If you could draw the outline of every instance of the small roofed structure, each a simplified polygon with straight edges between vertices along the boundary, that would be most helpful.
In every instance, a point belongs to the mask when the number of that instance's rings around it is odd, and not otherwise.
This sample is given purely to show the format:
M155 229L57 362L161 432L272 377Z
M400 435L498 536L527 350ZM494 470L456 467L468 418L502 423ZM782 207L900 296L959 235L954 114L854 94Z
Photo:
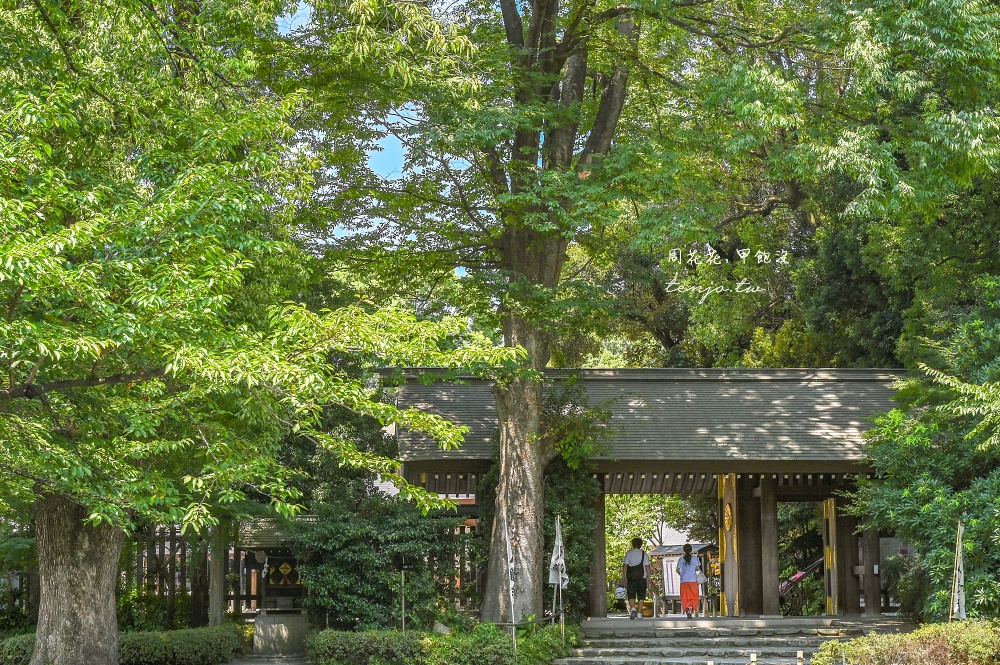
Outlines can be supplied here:
M666 544L653 548L647 552L654 566L661 567L663 583L660 601L670 605L680 602L680 577L676 570L677 561L684 555L684 544ZM713 543L690 543L692 547L692 555L698 558L701 563L703 572L708 578L712 573L712 561L719 551L718 546ZM700 585L700 599L706 609L712 598L707 582Z

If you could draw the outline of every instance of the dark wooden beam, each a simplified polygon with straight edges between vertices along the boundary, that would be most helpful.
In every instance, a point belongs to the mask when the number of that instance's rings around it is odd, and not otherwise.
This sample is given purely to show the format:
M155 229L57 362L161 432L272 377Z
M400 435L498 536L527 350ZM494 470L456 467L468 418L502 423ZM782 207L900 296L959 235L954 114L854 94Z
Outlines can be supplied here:
M766 474L761 477L760 485L758 491L760 502L762 578L762 611L764 615L780 616L780 606L778 593L779 577L778 544L778 530L776 480L773 475Z
M880 541L877 529L867 528L862 533L862 549L864 570L863 580L866 616L881 616L881 586L879 570L880 560Z
M741 615L759 615L763 613L762 598L763 594L762 581L760 499L753 497L753 489L759 480L751 474L744 474L736 479L737 525L737 536L736 541L739 572L739 603Z
M846 507L842 499L836 499L837 509L836 525L837 533L837 543L836 554L838 558L838 582L841 599L840 613L847 615L857 615L861 613L860 600L860 590L858 579L854 574L854 569L859 563L859 556L858 539L855 533L858 523L857 518L844 512Z
M780 500L790 501L794 500L809 501L817 501L829 498L833 498L836 494L842 492L853 491L854 485L777 485L775 489L776 497ZM760 497L760 489L756 488L754 494L755 497Z
M588 614L592 617L603 618L607 616L607 583L606 538L605 512L606 508L605 494L601 492L595 506L598 517L597 523L593 532L593 551L590 568L590 581Z

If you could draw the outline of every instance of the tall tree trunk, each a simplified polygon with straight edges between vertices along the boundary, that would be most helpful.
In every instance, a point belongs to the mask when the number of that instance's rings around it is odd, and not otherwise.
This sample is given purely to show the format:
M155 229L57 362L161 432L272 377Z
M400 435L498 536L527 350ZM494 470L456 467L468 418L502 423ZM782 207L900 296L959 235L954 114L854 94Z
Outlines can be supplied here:
M544 522L543 471L555 454L544 438L541 384L523 377L500 383L494 388L500 432L500 469L481 617L486 621L505 622L543 613ZM544 104L562 106L564 112L576 107L583 98L588 60L586 31L578 31L576 24L561 35L567 50L558 47L558 0L532 0L528 27L525 31L517 1L501 0L501 11L516 78L513 102L517 107ZM571 232L540 229L515 212L503 219L505 229L498 246L502 267L510 277L508 298L529 297L523 302L503 302L504 345L527 350L527 368L541 372L550 359L549 341L541 324L518 313L520 307L534 308L533 298L549 296L559 283ZM519 126L514 134L505 173L490 172L496 186L513 194L532 192L537 188L538 168L565 172L573 168L574 154L581 118L574 112L548 126L544 145L539 142L543 133L537 126ZM592 163L596 157L609 153L626 96L628 69L624 62L617 64L604 90L585 145L578 157L578 167ZM618 18L617 29L622 36L634 43L638 35L630 14ZM540 202L528 205L527 216L542 216L547 206ZM505 525L509 534L514 567L508 565ZM561 85L552 86L552 75L561 73ZM560 219L550 218L552 228L560 229ZM550 201L569 210L569 201ZM590 10L579 8L578 18ZM580 177L587 177L586 169L580 169Z
M543 530L544 504L543 472L547 461L539 440L541 432L541 384L528 379L517 379L505 386L498 385L495 391L500 427L500 478L497 489L495 518L493 522L485 593L481 612L483 620L495 622L517 621L530 614L539 614L543 605L541 581L544 569ZM508 530L513 557L514 609L512 618L509 587L510 576L504 531L505 523Z
M35 518L39 567L40 597L35 645L30 665L118 665L118 634L115 596L120 556L125 538L124 531L106 524L95 526L84 524L89 512L84 507L61 495L41 494L35 503Z
M26 613L28 618L31 623L37 623L38 612L40 599L40 587L37 565L29 569L27 573Z
M533 614L540 616L543 610L543 576L545 561L543 528L544 508L543 471L554 455L544 439L542 384L524 376L505 382L498 382L494 389L500 433L500 469L490 547L485 594L481 612L482 620L496 622L516 621ZM558 284L567 244L562 237L549 237L522 227L513 229L505 239L507 255L514 274L536 286L552 288ZM527 364L530 369L541 371L548 365L550 351L547 336L536 323L508 312L504 315L504 341L507 346L522 346L527 352ZM508 564L505 524L509 534L513 560L513 582ZM509 594L513 584L513 613Z

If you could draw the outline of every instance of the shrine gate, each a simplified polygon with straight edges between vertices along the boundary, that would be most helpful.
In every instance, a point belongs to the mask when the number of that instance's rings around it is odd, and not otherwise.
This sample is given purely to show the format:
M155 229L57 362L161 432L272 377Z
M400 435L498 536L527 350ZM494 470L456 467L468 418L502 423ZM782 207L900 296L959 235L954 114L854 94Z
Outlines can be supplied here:
M610 450L594 460L594 470L607 494L704 494L718 497L720 516L719 544L722 567L721 609L728 616L779 615L778 501L822 501L827 615L861 614L880 614L879 533L869 529L857 535L858 519L848 514L840 493L854 489L855 478L873 472L863 458L863 433L874 415L892 409L893 384L902 371L874 369L607 369L549 371L546 378L557 382L574 375L591 405L609 402L614 441ZM409 481L441 494L475 496L477 481L490 465L498 423L491 383L468 376L459 383L406 381L397 394L397 406L424 409L470 429L461 448L444 451L424 435L406 431L397 433L404 474ZM591 570L590 616L606 615L606 595L604 501L601 497ZM409 378L434 370L408 370Z

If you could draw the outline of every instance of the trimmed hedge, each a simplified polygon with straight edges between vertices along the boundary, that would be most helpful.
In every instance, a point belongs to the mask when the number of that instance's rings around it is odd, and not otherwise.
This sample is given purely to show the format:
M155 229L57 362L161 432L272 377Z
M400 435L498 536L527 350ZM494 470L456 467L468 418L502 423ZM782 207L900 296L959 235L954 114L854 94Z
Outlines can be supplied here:
M376 630L358 632L329 630L309 634L307 640L307 655L309 660L317 665L367 665L371 664L400 665L416 664L423 661L425 635L417 631L403 632Z
M242 642L241 631L234 624L225 624L217 627L157 632L122 632L119 637L119 651L120 665L217 665L228 662L239 652ZM0 642L0 665L28 665L36 638L33 633L8 639Z
M844 642L826 642L812 658L812 665L920 665L996 665L1000 660L1000 621L966 620L949 623L925 625L910 633L896 634L874 634Z
M26 665L29 663L33 650L35 639L35 635L32 633L15 636L0 641L0 665Z
M314 665L551 665L552 659L571 655L573 646L579 644L578 631L572 627L568 628L566 642L564 646L558 627L546 627L518 641L518 654L515 662L511 637L491 624L480 624L471 632L444 635L380 630L359 632L327 630L310 634L307 643L307 656Z
M509 634L504 633L491 624L480 624L470 633L457 633L432 635L427 639L424 658L420 661L421 665L508 665L514 663L514 655L512 641Z

